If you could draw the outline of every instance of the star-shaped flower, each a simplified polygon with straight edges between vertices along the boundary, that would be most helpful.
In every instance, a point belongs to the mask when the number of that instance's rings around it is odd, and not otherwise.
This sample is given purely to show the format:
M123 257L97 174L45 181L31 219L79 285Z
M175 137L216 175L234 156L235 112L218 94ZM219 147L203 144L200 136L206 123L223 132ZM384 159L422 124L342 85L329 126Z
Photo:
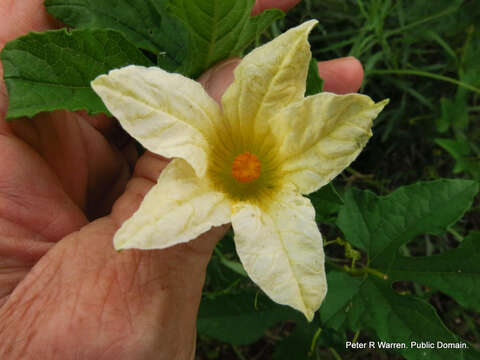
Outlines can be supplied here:
M209 97L200 84L188 78L153 67L128 66L98 77L91 85L126 131L150 151L173 159L163 171L156 184L146 196L137 212L121 226L114 238L115 248L161 249L192 240L213 227L231 222L234 230L236 250L246 271L254 282L276 302L301 310L310 321L324 299L327 289L322 238L315 221L315 212L309 199L301 195L313 192L329 182L356 158L370 137L372 121L385 105L386 101L375 103L367 96L358 94L340 95L325 92L304 98L308 66L311 56L307 37L316 21L309 21L286 32L267 44L256 49L246 56L234 72L235 79L222 98L222 109Z

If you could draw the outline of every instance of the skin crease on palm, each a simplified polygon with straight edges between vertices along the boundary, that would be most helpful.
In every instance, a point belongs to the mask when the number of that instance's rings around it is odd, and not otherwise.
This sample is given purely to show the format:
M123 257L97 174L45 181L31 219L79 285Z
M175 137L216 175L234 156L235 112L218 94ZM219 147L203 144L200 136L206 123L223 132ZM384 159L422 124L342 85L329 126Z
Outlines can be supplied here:
M121 223L132 215L167 163L167 159L148 153L137 159L134 144L121 130L115 120L100 116L94 117L63 111L38 115L32 120L20 119L8 124L4 119L8 101L5 86L0 82L0 229L0 359L191 359L194 351L196 317L207 265L214 247L227 227L213 229L196 240L164 250L146 251L130 250L117 253L112 247L112 237ZM7 42L30 31L42 31L60 26L43 10L43 0L1 0L0 5L0 49ZM364 72L358 61L351 57L319 63L319 71L327 91L343 93L358 91ZM240 59L230 59L212 68L198 79L216 101L233 79L232 71ZM299 0L258 0L253 13L272 7L287 9L295 5Z

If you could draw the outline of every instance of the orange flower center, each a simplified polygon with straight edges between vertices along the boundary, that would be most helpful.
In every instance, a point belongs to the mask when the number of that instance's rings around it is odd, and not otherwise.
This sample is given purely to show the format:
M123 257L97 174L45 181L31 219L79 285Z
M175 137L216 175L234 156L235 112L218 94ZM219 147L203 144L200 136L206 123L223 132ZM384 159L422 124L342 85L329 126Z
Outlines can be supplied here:
M232 174L235 179L243 183L247 183L252 181L256 179L260 176L261 164L257 156L248 152L247 152L237 155L233 161L232 168Z

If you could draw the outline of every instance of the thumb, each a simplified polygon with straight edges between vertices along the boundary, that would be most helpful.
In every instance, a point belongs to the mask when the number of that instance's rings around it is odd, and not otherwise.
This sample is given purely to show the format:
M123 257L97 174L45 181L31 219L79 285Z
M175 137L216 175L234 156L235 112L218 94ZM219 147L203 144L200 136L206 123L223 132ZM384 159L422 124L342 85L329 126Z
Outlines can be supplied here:
M234 79L233 71L238 64L240 63L241 59L239 58L232 58L227 60L226 60L219 63L202 74L198 80L202 85L210 96L218 103L220 104L222 95L233 81Z

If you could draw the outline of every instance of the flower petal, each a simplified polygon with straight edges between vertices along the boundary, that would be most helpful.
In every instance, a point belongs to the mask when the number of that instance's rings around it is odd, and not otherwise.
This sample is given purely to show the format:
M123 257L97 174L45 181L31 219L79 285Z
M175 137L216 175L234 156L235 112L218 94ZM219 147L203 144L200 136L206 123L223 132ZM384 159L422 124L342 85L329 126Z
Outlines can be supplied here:
M354 160L363 148L372 134L371 129L373 120L388 102L388 100L375 103L367 96L358 94L338 95L330 93L322 93L306 98L302 101L292 105L280 112L271 122L271 130L280 146L279 155L282 163L281 170L283 179L296 185L299 192L306 194L313 192L329 182Z
M235 234L235 243L238 255L245 269L253 281L259 285L265 293L278 303L289 305L302 312L310 322L313 318L314 313L320 306L326 294L327 287L324 266L324 255L321 235L315 222L315 212L309 200L298 194L287 190L281 191L266 210L250 203L238 203L233 206L232 223Z
M220 108L208 95L199 83L178 74L172 74L156 67L147 68L139 66L127 66L127 67L110 71L108 75L101 75L94 80L91 85L94 90L102 99L109 111L117 118L124 129L150 151L169 158L174 157L180 157L189 162L200 177L204 174L206 167L210 138L216 127L220 126Z
M132 217L125 221L114 237L114 245L117 250L130 248L149 249L161 249L192 240L212 227L221 225L230 222L230 213L231 205L224 195L211 189L203 179L197 177L189 164L181 159L173 159L162 172L156 185L148 192L139 208Z
M305 86L309 62L311 57L310 46L307 40L309 33L317 21L311 20L284 33L268 43L255 49L246 56L236 68L234 72L234 81L222 97L222 105L224 113L232 128L232 133L235 134L241 146L246 143L250 142L250 138L254 136L258 139L264 138L268 131L268 120L280 109L303 98L305 91Z

